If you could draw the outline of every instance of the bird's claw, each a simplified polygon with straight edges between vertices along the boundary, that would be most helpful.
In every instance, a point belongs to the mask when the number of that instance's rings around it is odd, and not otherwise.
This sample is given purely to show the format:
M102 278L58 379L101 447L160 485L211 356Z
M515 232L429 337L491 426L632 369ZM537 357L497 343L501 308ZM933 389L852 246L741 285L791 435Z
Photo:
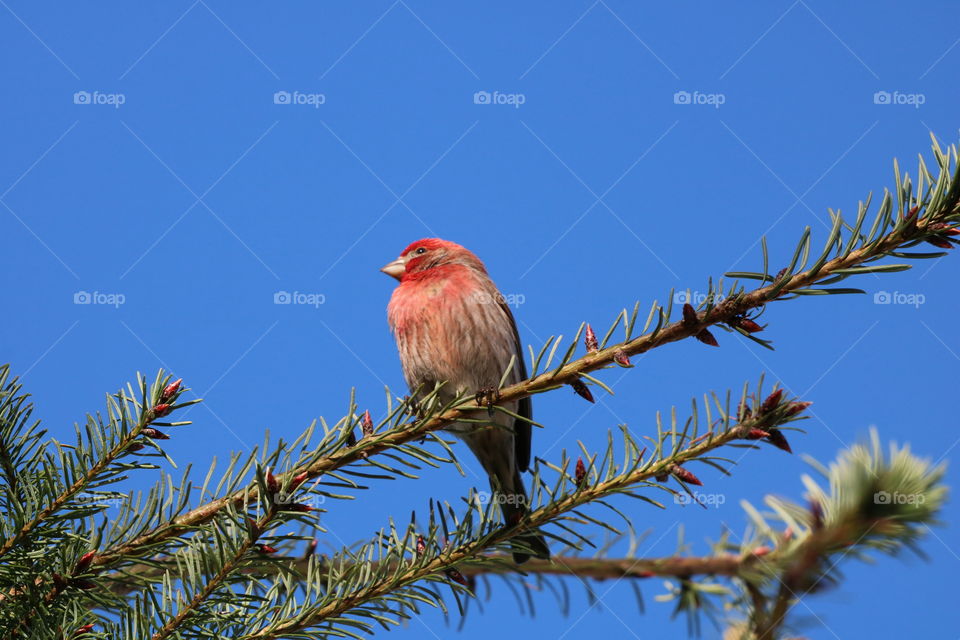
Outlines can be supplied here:
M500 393L499 389L491 386L487 387L484 387L478 390L475 395L475 401L478 406L486 406L490 414L493 415L493 407L500 399Z

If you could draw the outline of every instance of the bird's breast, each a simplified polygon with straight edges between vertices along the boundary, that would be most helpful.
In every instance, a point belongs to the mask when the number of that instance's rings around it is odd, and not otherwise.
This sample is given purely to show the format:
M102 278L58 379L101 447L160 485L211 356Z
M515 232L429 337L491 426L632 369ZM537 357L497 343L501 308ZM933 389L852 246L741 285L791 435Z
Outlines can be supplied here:
M498 303L499 296L492 284L469 278L449 278L435 281L401 283L394 292L388 310L389 321L396 338L406 380L411 387L438 382L447 382L452 390L473 392L482 387L496 385L516 349L512 326L508 317Z

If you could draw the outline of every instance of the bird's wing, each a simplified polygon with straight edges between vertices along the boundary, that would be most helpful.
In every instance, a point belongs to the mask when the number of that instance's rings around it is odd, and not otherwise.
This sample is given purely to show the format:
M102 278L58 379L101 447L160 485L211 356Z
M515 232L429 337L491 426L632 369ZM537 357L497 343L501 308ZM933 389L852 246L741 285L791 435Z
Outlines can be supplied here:
M532 427L530 423L524 420L516 419L514 423L515 438L514 439L516 464L520 471L526 471L529 465L531 453ZM515 320L509 307L500 295L499 305L507 317L512 327L514 335L516 359L516 364L519 377L515 382L526 379L527 375L523 350ZM519 400L517 414L528 420L532 420L532 401L530 397L526 397Z

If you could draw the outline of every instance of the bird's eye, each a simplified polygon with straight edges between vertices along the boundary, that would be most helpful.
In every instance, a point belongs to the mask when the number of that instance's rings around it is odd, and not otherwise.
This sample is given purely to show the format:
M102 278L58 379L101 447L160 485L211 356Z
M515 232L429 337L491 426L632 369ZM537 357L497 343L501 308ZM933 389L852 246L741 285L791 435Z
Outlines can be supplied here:
M421 255L427 252L426 248L422 247L419 247L415 252L416 255Z

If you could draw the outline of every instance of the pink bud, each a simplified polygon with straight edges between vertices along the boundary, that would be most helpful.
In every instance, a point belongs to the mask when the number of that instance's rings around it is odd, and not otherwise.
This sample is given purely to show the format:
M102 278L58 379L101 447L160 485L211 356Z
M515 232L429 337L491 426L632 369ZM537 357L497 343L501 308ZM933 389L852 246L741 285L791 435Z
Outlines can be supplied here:
M592 403L595 402L591 392L585 383L578 378L569 383L577 395Z
M587 323L585 333L585 346L588 353L596 353L599 349L599 344L595 334L590 324Z
M677 465L673 465L672 472L677 478L686 483L695 485L702 486L702 482L691 472Z
M274 493L278 492L280 488L280 483L271 471L268 468L265 473L265 483L269 492Z
M791 402L787 407L786 413L785 415L789 417L797 414L803 411L813 404L807 400L802 402Z
M154 417L163 417L169 414L172 410L171 404L161 403L154 406L152 410Z
M374 425L369 410L366 410L363 415L361 422L361 427L364 438L373 434L374 429Z
M779 406L783 393L783 388L779 388L774 391L765 399L760 408L760 413L764 414L768 413L778 406Z
M161 402L166 402L172 399L176 394L178 392L182 382L182 378L171 383L165 387L161 394Z
M468 587L469 585L467 581L461 573L457 570L453 568L447 568L445 571L446 576L450 579L459 584L463 586Z
M90 567L96 555L96 551L90 551L81 556L81 557L76 564L73 571L74 574L82 574Z
M299 487L302 484L308 479L308 472L302 472L293 477L290 487L292 489Z
M792 453L792 450L786 438L780 430L771 430L767 437L767 441L774 446L788 453Z
M695 335L696 339L705 344L711 346L718 347L719 345L717 341L713 335L707 329L703 329Z
M575 468L575 480L577 485L582 486L586 480L587 472L585 465L582 459L583 458L579 456Z

